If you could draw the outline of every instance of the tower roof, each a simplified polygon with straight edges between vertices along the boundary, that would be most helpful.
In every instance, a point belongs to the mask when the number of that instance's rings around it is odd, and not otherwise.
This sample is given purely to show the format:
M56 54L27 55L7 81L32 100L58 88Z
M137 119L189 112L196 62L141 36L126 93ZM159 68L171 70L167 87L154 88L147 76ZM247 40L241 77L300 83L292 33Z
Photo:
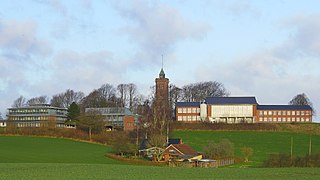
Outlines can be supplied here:
M165 78L165 74L163 68L161 68L161 70L159 74L159 78Z

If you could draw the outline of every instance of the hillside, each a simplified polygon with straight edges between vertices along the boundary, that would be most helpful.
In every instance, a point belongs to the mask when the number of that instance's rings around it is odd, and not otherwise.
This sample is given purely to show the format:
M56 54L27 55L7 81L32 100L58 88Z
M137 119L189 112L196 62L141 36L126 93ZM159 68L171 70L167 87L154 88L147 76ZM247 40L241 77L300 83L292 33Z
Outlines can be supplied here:
M249 160L254 161L248 164L250 165L257 166L261 165L263 161L267 158L269 154L278 153L290 153L291 141L291 136L293 139L293 155L298 156L296 155L303 156L307 154L309 150L309 135L305 134L288 132L276 132L254 131L208 131L175 130L173 134L177 139L177 137L182 138L183 142L189 145L198 151L202 151L204 146L211 141L218 141L222 139L226 138L233 142L235 147L235 156L242 156L240 150L243 147L249 147L253 148L254 152L252 156ZM320 151L320 135L312 135L312 152L316 153Z
M119 164L120 162L105 157L105 154L111 151L112 148L97 144L93 144L65 139L55 138L36 137L24 136L0 136L0 162L3 163L73 163L96 164Z

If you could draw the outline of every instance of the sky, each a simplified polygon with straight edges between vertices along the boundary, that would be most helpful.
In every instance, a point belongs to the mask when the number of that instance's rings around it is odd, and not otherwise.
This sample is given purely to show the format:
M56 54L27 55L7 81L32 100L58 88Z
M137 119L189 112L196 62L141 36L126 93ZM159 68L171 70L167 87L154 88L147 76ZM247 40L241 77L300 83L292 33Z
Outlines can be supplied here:
M255 96L259 104L287 104L296 94L305 93L312 102L316 111L320 114L320 100L318 95L320 91L320 1L316 0L190 0L156 0L152 1L142 0L30 0L0 0L0 111L4 117L7 109L12 106L14 100L21 96L29 98L45 95L51 97L68 89L88 93L106 83L116 85L122 83L136 83L141 94L148 94L150 86L154 85L154 80L158 75L162 66L162 54L164 70L171 83L181 87L186 84L207 81L220 81L232 96ZM320 121L319 116L315 116L314 121Z

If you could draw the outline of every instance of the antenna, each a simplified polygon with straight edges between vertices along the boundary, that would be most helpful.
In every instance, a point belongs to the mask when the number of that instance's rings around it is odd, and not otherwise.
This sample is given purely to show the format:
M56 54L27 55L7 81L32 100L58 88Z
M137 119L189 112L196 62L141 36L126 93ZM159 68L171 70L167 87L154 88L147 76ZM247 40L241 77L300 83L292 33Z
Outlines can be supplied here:
M163 53L162 55L162 70L163 68Z

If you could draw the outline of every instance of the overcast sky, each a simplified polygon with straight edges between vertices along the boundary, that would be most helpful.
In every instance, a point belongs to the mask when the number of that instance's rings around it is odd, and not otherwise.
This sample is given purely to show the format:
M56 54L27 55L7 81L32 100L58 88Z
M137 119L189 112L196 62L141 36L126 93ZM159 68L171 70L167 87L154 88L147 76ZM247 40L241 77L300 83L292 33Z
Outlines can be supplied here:
M313 103L316 110L320 114L320 7L320 0L212 0L181 0L155 1L133 0L129 1L111 0L33 0L0 0L0 112L4 113L20 95L29 98L44 95L51 96L69 89L88 93L106 83L116 85L122 83L134 83L138 85L140 93L146 94L161 70L161 54L164 58L164 70L171 83L180 86L190 83L204 81L218 81L224 84L233 96L256 96L259 104L287 104L296 94L306 93Z

